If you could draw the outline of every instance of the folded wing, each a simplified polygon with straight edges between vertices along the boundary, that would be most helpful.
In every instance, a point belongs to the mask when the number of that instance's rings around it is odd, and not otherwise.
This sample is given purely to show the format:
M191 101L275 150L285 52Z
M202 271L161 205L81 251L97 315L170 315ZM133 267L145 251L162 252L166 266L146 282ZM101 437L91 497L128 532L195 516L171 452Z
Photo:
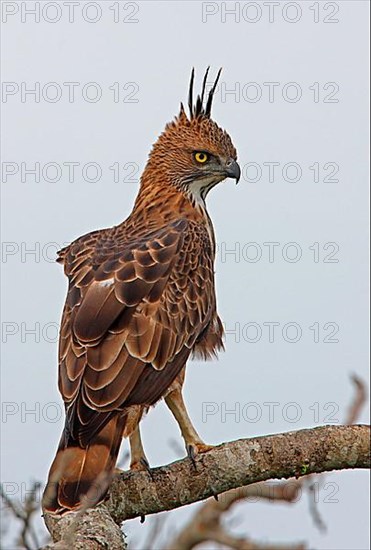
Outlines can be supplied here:
M152 405L161 397L185 364L200 335L204 333L215 312L215 301L210 254L203 254L205 247L210 246L207 234L187 220L180 220L161 228L124 242L115 239L114 234L110 236L97 232L84 237L63 251L62 256L70 283L61 326L59 357L59 386L66 404L68 429L72 438L84 445L108 422L113 413L134 404Z

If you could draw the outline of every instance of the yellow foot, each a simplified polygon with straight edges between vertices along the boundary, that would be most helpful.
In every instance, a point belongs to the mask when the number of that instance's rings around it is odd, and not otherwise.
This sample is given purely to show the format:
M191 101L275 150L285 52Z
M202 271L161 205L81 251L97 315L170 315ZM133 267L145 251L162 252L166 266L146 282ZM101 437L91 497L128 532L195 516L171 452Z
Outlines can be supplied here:
M133 471L146 471L150 473L151 473L150 465L149 465L148 461L145 457L141 457L140 459L130 463L130 470Z
M195 465L195 459L198 454L204 453L209 451L215 447L213 445L209 445L202 442L193 442L188 444L187 443L186 449L187 447L187 453L193 464Z

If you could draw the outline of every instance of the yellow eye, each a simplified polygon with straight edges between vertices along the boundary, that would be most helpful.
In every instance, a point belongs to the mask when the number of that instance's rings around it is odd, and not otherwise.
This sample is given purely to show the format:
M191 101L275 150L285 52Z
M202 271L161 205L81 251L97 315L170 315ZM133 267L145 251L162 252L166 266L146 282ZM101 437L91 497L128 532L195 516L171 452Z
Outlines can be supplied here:
M203 163L207 162L208 159L209 161L209 156L207 153L203 152L196 152L195 155L195 160L199 163Z

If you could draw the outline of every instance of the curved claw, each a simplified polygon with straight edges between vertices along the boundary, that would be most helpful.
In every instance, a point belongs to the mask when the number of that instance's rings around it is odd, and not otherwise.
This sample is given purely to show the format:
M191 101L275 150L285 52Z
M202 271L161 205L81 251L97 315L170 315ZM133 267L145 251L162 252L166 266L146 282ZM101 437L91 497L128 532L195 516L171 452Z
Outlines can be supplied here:
M192 463L195 469L196 467L196 456L199 454L207 452L213 448L214 446L206 444L200 441L199 442L195 442L187 445L186 447L188 456L192 462Z

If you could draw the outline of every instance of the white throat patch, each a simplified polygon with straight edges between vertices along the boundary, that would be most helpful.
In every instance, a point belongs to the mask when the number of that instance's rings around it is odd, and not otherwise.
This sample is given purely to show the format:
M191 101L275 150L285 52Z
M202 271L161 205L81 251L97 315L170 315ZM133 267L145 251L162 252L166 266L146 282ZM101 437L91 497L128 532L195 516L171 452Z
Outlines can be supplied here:
M207 195L211 189L222 180L215 181L215 177L210 176L203 179L196 180L188 185L188 188L191 196L194 200L196 204L200 205L205 208L205 200Z

